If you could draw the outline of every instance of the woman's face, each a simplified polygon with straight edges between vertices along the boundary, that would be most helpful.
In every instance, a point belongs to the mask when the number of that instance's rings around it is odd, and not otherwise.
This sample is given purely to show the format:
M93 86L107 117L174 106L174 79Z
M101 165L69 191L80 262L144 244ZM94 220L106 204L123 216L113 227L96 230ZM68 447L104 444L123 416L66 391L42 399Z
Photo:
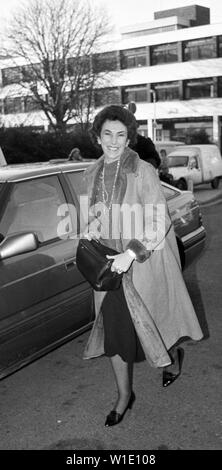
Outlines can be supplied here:
M129 144L127 128L123 123L117 120L114 121L106 120L101 129L101 133L99 138L98 136L98 142L101 146L103 150L104 154L106 158L114 160L120 158L125 148Z

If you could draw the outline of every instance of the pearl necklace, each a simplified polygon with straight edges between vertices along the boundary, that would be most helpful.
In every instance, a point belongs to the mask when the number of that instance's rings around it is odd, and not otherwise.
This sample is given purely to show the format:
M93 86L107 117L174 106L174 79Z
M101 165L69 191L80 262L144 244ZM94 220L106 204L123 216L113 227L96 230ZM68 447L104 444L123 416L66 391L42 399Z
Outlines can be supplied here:
M102 173L102 196L104 205L106 205L109 211L111 208L113 199L116 185L116 182L120 165L120 157L117 162L117 165L114 179L111 195L110 202L107 206L108 200L108 193L105 187L105 161L104 163Z

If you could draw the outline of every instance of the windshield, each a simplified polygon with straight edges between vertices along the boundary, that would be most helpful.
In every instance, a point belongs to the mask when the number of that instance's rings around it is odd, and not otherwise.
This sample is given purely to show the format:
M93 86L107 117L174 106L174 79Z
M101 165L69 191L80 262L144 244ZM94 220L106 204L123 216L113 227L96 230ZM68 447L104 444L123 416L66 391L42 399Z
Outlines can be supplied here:
M174 155L176 156L168 156L168 166L171 167L187 167L188 165L188 163L189 157L185 156L178 156Z

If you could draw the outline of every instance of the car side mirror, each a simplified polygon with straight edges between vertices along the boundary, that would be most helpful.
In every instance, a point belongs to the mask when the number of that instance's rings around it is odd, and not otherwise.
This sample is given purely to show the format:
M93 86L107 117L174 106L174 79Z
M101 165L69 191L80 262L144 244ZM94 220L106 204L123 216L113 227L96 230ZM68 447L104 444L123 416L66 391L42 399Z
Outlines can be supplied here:
M39 242L37 236L33 233L19 233L21 234L17 234L6 237L0 244L0 260L2 260L15 256L36 250L39 246Z

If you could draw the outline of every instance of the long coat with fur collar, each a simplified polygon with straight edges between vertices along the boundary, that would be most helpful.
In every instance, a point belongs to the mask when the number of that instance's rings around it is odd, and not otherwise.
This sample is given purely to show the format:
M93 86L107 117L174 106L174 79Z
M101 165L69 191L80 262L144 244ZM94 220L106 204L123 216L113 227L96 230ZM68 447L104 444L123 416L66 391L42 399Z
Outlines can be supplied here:
M129 207L138 204L142 209L138 214L142 219L140 225L143 229L143 233L137 238L129 238L123 237L123 233L129 233L130 227L122 226L118 214L114 220L114 233L119 233L119 238L115 241L117 251L122 252L129 248L135 252L136 258L128 272L123 275L123 287L126 300L135 328L146 357L152 367L162 367L172 362L167 351L181 338L185 336L199 341L203 336L197 318L182 276L178 250L174 230L169 217L166 202L159 179L152 165L140 159L134 151L127 148L121 158L119 176L117 180L115 202L120 208ZM84 352L84 359L100 356L104 354L104 336L101 306L106 293L94 291L96 318ZM85 171L90 205L93 205L99 173L104 163L104 155ZM158 213L158 207L165 208L164 215L163 244L150 239L149 217L146 216L145 207L150 207L151 204L153 208L154 225L158 223L157 219L163 217L163 212ZM125 217L123 224L129 223L129 218ZM163 221L159 220L161 228L163 226Z

